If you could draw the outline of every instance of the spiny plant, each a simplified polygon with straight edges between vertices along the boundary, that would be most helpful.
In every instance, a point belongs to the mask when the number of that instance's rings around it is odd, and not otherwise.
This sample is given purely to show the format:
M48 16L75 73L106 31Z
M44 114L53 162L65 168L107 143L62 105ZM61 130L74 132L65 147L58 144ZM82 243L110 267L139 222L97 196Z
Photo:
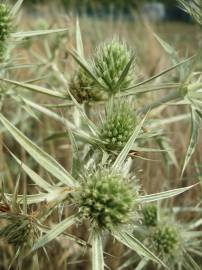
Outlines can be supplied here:
M79 25L77 20L76 35L76 49L67 49L78 65L74 77L68 80L65 73L61 72L57 53L52 52L47 42L48 59L42 61L54 74L61 84L57 90L51 89L28 82L20 82L12 80L9 73L1 77L7 91L8 84L12 95L27 112L38 120L32 109L36 110L60 122L65 130L64 134L72 148L71 165L70 171L66 170L60 163L20 131L12 121L1 112L0 119L3 131L8 131L12 136L40 167L40 171L45 170L47 174L42 175L33 168L32 164L18 158L18 154L6 148L14 160L29 177L35 185L37 192L24 184L31 192L27 194L19 194L15 191L10 194L4 191L3 200L0 205L0 217L6 221L6 225L1 226L0 236L16 247L15 259L20 254L19 269L28 257L34 258L38 261L37 251L41 248L45 249L48 244L60 236L84 246L92 256L92 270L103 270L107 264L104 257L105 251L104 243L109 239L113 238L136 253L134 266L140 268L146 266L154 265L160 268L183 269L198 268L196 261L188 254L192 252L200 258L201 254L199 249L201 233L198 229L201 223L200 219L190 226L186 224L178 226L178 222L167 221L169 216L166 208L165 220L161 218L155 205L146 205L176 196L192 188L191 186L164 191L147 195L141 182L137 180L135 168L137 156L133 153L156 152L165 152L175 162L175 157L164 138L164 134L160 127L166 124L189 118L189 114L160 119L154 114L154 120L149 111L169 102L179 105L184 104L191 108L192 116L192 132L190 142L182 170L183 173L195 149L200 126L201 112L201 84L193 70L193 58L181 61L175 53L174 65L154 76L143 81L135 82L134 63L134 56L131 49L122 41L115 39L102 43L98 48L90 61L86 61ZM65 108L71 106L68 112L72 119L61 116L45 106L38 104L23 94L16 94L18 88L50 96L55 99L60 99L65 103L54 105ZM138 102L132 107L133 102L145 93L167 89L173 89L171 93L145 106L140 106ZM155 82L163 75L180 67L179 83ZM74 225L80 230L85 226L85 241L66 231ZM44 30L18 34L19 38L56 32L61 30ZM149 147L147 142L151 139L161 139L160 148ZM164 48L169 52L173 49L165 42L157 38ZM14 10L18 9L23 1L17 1ZM58 218L54 219L55 212L59 213ZM34 269L40 269L37 262ZM32 209L38 209L33 214ZM167 181L168 186L172 185Z

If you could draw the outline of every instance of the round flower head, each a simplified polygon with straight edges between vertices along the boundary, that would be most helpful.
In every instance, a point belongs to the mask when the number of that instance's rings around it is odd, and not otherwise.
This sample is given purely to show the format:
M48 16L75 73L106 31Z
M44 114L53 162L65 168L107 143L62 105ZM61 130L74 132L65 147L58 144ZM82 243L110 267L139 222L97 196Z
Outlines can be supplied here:
M137 209L137 204L135 201L138 195L138 190L136 190L133 184L122 178L124 177L118 173L111 172L110 170L104 168L100 169L90 174L83 179L81 186L79 190L76 195L76 199L79 210L82 218L90 221L95 229L105 230L112 230L120 226L125 224L129 224L134 218L134 213Z
M176 226L172 225L166 225L162 224L164 225L159 225L154 231L152 237L152 245L157 254L165 260L171 258L179 253L181 244L181 239L179 230Z
M106 42L101 45L98 49L94 61L94 65L95 73L101 83L104 84L109 95L113 95L122 89L129 87L132 84L134 76L134 64L132 63L128 70L125 74L119 82L119 80L123 72L127 65L130 61L133 56L132 53L124 42L121 42L117 39L115 39L110 42ZM118 87L117 85L118 82Z
M0 41L3 42L8 38L11 32L12 28L12 22L10 14L10 10L8 6L6 4L2 3L0 5Z
M113 106L109 106L106 111L106 119L102 125L100 133L101 138L106 144L106 148L110 150L119 150L123 148L129 139L133 132L136 125L136 117L134 112L130 106L127 103L123 102L118 102L113 104Z
M92 101L100 100L101 98L101 93L94 88L94 83L92 79L83 69L84 68L79 68L78 70L72 78L69 85L70 91L79 103L87 102Z
M20 215L14 215L16 216L11 216L7 218L9 220L9 224L0 230L0 236L5 238L8 242L8 243L13 245L17 247L24 245L32 246L34 242L35 242L39 235L39 231L35 223L32 219L31 217Z
M157 207L154 205L146 205L143 209L143 224L148 227L152 226L156 226L157 224Z

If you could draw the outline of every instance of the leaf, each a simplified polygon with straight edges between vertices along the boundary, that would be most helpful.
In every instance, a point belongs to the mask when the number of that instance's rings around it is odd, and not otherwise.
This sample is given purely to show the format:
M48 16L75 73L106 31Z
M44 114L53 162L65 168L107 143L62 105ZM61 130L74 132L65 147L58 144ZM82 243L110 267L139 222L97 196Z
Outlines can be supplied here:
M0 78L0 80L13 84L17 86L19 86L31 91L47 95L55 97L64 99L66 98L64 94L51 90L48 89L43 87L31 84L26 83L22 83L15 81L2 78Z
M147 258L158 263L167 268L163 261L162 261L146 247L136 238L134 236L127 232L117 232L113 234L116 239L121 242L128 247L133 250L139 255Z
M66 185L70 186L71 187L75 187L76 183L76 181L59 163L52 157L41 149L28 138L11 123L1 114L0 115L0 120L2 123L12 135L25 150L43 167L60 181Z
M76 220L76 216L74 215L67 218L61 222L59 223L55 226L46 234L40 238L38 240L34 245L31 250L30 253L35 251L40 248L45 246L48 243L56 238L61 234L68 228L75 223Z
M9 152L16 161L27 174L35 183L35 184L43 189L48 192L52 191L55 188L53 187L46 181L36 173L24 163L20 160L7 148Z
M113 88L116 89L120 88L122 83L127 75L130 69L130 68L134 61L135 57L136 56L132 56L131 58L125 67L120 76L116 84Z
M106 86L100 82L91 69L91 68L87 62L75 52L71 50L68 50L69 53L74 59L86 72L102 89L106 89Z
M101 235L97 233L93 233L92 240L92 270L104 270L104 262L103 253L102 240Z
M140 132L144 122L146 118L146 115L141 122L137 125L133 133L128 141L116 159L112 167L112 168L117 169L121 168L128 154L132 147Z
M196 110L192 107L191 110L191 124L192 124L191 128L191 132L188 149L187 149L182 170L181 176L183 176L185 170L194 152L198 141L199 133L200 122L201 120L199 115L198 115Z
M84 51L81 32L80 30L79 19L77 16L76 25L76 46L77 52L80 57L84 58Z
M158 193L142 196L138 197L140 198L135 201L142 203L148 203L161 200L163 199L167 199L178 195L183 193L194 187L199 184L195 184L187 187L186 187L170 190Z
M135 88L145 84L152 81L153 80L167 73L181 65L182 65L188 62L189 61L194 60L192 59L196 56L192 56L192 57L186 59L180 62L179 63L168 68L153 76L147 79L146 80L135 85L124 89L125 90L127 90Z
M58 29L42 30L38 30L23 32L19 32L13 33L10 35L14 38L18 38L20 39L33 37L38 36L50 34L64 32L68 30L68 28L64 28L62 29Z
M22 4L24 0L18 0L12 8L10 12L11 16L13 16L14 17L18 12L21 7Z

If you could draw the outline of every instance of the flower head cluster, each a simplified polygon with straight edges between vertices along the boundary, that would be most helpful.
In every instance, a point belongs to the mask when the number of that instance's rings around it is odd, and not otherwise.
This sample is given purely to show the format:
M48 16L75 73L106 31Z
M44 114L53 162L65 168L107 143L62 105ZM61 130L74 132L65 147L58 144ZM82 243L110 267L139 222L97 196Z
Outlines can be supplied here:
M15 215L11 215L6 218L8 221L8 225L7 225L0 230L0 237L4 237L8 242L8 243L18 247L24 245L32 246L33 244L39 236L39 231L37 226L33 219L29 216L22 215L18 214Z
M134 75L134 65L132 64L127 71L120 81L119 80L128 63L129 63L132 57L132 52L130 51L125 43L115 39L109 42L106 42L99 46L97 53L94 59L94 65L95 73L98 79L101 83L105 85L106 89L108 89L108 94L111 95L116 93L122 89L129 87L133 81ZM117 87L117 82L119 84Z
M113 172L105 168L101 169L101 168L96 171L90 174L83 179L81 186L79 190L76 195L77 206L78 206L82 219L87 219L91 222L95 229L104 230L112 230L122 225L130 223L134 218L134 214L136 211L138 206L135 200L138 195L138 189L135 189L134 185L130 182L123 178L121 174Z
M168 258L173 256L174 255L179 252L181 244L181 240L180 233L177 227L173 225L168 224L164 224L156 227L153 233L152 238L152 245L157 254L159 254L163 259L166 257Z
M12 22L10 14L10 10L8 6L6 4L2 3L0 5L0 41L3 42L8 38L12 29Z
M134 130L136 123L136 116L134 112L130 106L124 102L117 102L111 107L107 108L106 113L106 119L102 125L100 134L101 138L106 144L106 148L110 150L118 150L124 147Z

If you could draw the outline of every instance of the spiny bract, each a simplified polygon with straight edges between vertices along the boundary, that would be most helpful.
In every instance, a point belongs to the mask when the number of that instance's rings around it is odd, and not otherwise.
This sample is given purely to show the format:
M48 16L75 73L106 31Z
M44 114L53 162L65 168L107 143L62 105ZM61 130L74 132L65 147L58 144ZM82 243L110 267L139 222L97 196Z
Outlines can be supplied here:
M101 169L100 169L90 174L83 179L81 186L79 190L76 195L76 199L79 210L81 215L83 219L89 219L95 229L105 230L112 230L124 224L128 224L134 219L135 213L137 209L137 204L135 201L138 195L138 192L132 184L125 179L124 180L121 174L113 172L105 168Z
M87 73L81 68L78 69L78 70L72 78L71 78L69 86L70 91L77 101L80 103L92 101L96 101L101 99L101 93L94 88L94 83L93 81Z
M10 10L8 6L6 4L2 3L0 5L0 41L3 42L9 37L12 27L12 22L10 14Z
M9 217L8 216L9 221L8 225L4 227L0 230L0 237L4 237L8 242L8 243L13 245L17 247L24 245L32 246L38 237L39 233L38 229L36 225L31 218L21 215L13 216Z
M165 256L171 256L175 254L178 250L180 246L180 236L179 231L175 226L169 225L159 225L155 230L152 238L153 246L157 253L158 254L162 256L163 259L164 257Z
M157 224L157 207L154 205L146 205L143 209L143 224L149 227L152 226L156 226Z
M130 106L124 102L117 102L111 107L106 109L106 119L101 128L100 134L101 138L106 144L106 148L110 150L119 150L124 147L127 142L132 134L134 130L136 123L136 116L134 112Z
M95 73L98 79L101 83L105 85L105 89L109 95L113 95L122 89L126 88L130 86L134 80L134 64L132 64L120 82L119 80L124 70L129 62L133 56L131 51L127 47L127 45L123 42L121 42L117 39L111 40L113 41L103 43L98 49L94 59L94 65ZM119 81L119 85L117 86L118 81Z

